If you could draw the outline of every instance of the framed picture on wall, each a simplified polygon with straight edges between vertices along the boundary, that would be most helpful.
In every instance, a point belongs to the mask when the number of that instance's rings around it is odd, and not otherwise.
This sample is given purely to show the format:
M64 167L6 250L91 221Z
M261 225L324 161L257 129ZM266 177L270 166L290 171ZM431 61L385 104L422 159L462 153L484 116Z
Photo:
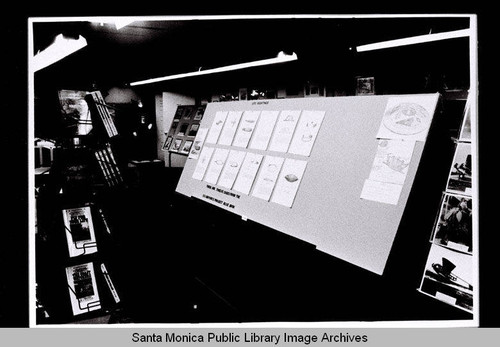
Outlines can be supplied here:
M190 131L189 129L188 136L195 137L199 128L199 124L191 124Z
M169 134L172 134L176 132L174 131L176 131L179 124L179 120L174 120L172 123L171 128L170 126Z
M356 95L374 95L375 93L375 78L373 77L357 77L356 80Z
M242 101L246 100L248 99L247 92L247 88L240 88L239 91L239 100Z

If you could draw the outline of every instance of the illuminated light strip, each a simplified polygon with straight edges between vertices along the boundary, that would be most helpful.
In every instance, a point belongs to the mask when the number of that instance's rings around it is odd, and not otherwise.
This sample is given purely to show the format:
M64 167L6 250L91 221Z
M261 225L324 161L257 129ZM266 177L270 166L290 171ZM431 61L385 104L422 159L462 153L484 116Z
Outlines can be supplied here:
M357 52L362 52L381 49L397 47L416 44L436 41L464 37L469 37L471 32L470 28L461 30L440 33L423 35L399 39L392 40L369 44L363 45L356 47Z
M126 26L130 25L131 24L136 21L134 19L118 18L114 20L114 24L117 30L119 30Z
M183 78L210 74L217 73L242 69L259 66L288 62L293 61L298 59L297 55L294 52L290 55L285 54L284 52L279 52L276 58L265 59L251 62L243 63L221 67L206 70L202 70L193 72L177 74L156 78L133 82L130 83L130 86L136 86L146 84L155 83L163 81Z
M51 45L44 50L35 55L32 60L32 64L33 72L40 70L52 64L81 49L87 45L86 39L80 35L78 39L73 39L65 38L62 34L58 34Z
M117 18L112 17L108 18L109 17L106 17L102 19L94 19L89 21L89 22L94 23L96 23L101 25L106 24L114 25L117 31L135 22L136 20L135 18L123 17L115 17Z

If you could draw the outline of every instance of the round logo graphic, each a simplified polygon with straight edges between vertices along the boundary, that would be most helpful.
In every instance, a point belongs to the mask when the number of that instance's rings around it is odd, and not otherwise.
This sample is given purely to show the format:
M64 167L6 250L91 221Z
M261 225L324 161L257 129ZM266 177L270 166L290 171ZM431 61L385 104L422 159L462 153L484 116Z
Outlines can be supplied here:
M402 103L387 110L384 116L383 123L385 127L396 134L407 135L411 135L419 133L427 129L430 124L430 116L425 108L415 103Z

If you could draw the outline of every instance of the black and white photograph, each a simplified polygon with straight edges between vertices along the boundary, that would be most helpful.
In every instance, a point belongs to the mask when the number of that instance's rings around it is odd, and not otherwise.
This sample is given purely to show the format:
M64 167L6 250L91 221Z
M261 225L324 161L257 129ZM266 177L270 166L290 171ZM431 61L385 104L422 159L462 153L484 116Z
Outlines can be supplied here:
M181 147L180 152L185 153L189 153L193 142L192 140L185 140L183 144L182 145L182 149Z
M186 106L185 108L184 106L183 119L186 121L190 121L194 115L195 110L194 107L192 107Z
M179 151L181 147L182 141L183 141L182 138L175 138L170 149L172 151Z
M166 138L164 143L162 147L162 150L168 150L172 144L173 138L172 136L167 136L167 138Z
M473 154L471 150L471 144L467 143L457 142L455 152L451 169L449 174L447 186L447 191L449 192L468 195L472 195L472 179L473 175L472 170L473 170L472 159Z
M87 135L92 129L92 123L90 119L90 114L89 107L85 99L87 92L74 90L59 90L59 99L61 106L61 112L64 119L64 123L67 128L67 131L77 135Z
M204 111L206 106L202 105L204 106L201 106L197 107L196 111L193 117L193 121L201 121L201 120L203 117Z
M186 135L187 131L190 124L191 123L185 122L181 122L179 126L177 131L176 136L181 137L187 136Z
M472 221L473 211L473 201L471 197L452 194L444 194L440 212L437 223L433 242L445 247L470 254L473 252L473 225Z
M459 136L459 141L462 142L471 142L472 131L471 126L471 113L470 104L468 101L466 104Z
M62 210L65 233L67 241L69 256L73 257L97 252L97 247L93 221L90 206L82 206L80 207L70 208Z
M176 132L180 122L178 121L180 120L174 119L172 122L169 132L169 134L173 134L172 135Z
M433 245L430 251L420 289L424 293L448 304L469 312L473 311L473 280L474 276L473 265L473 261L472 256L450 250L437 245Z
M175 120L180 120L183 116L185 113L185 106L179 106L176 111L173 118Z
M190 127L187 136L194 137L195 137L197 133L199 128L199 124L192 123Z
M28 22L30 155L34 157L36 139L54 142L54 158L45 172L31 173L30 220L38 222L30 227L29 327L86 326L168 327L181 325L193 328L223 325L231 327L266 326L389 327L479 327L479 210L477 186L472 181L478 165L472 131L477 130L477 18L473 13L433 15L368 15L358 14L290 15L132 16L32 17ZM68 218L67 227L60 225L61 206L84 204L105 212L105 221L87 214ZM98 240L98 252L85 246L85 253L69 256L64 238L68 228L75 243ZM86 125L88 131L68 131L61 122L65 116ZM71 180L65 158L71 158L71 167L86 167L81 180ZM147 145L137 146L137 123L147 130ZM78 99L84 94L99 97L87 111ZM108 292L111 288L99 269L104 262L118 302ZM106 132L96 126L108 114L112 114ZM60 91L65 91L65 114L61 117ZM468 124L462 126L461 118L466 115ZM52 50L68 53L62 58Z

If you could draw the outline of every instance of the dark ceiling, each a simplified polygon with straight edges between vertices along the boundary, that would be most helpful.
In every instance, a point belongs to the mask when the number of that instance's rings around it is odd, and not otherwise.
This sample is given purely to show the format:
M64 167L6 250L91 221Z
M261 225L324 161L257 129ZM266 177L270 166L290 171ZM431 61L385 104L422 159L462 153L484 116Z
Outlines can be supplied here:
M347 16L340 18L275 18L269 17L261 18L247 17L236 19L220 19L210 20L203 18L184 20L183 16L170 20L161 20L143 17L118 31L113 24L102 24L76 18L65 21L33 20L33 43L34 53L50 45L56 35L62 33L67 36L84 36L88 43L86 47L61 61L36 73L35 81L44 85L48 83L65 88L87 86L93 83L103 86L124 86L133 81L186 72L273 57L280 51L295 52L299 58L298 63L289 64L293 67L302 66L316 72L334 70L340 75L351 68L356 56L355 46L385 40L469 28L469 17L444 17L374 18L366 17L352 18ZM287 68L282 71L284 75L303 72L303 68L292 70ZM385 59L383 55L371 54L369 59ZM442 46L450 55L454 46ZM438 49L430 54L442 54ZM427 45L428 49L434 49L432 45ZM252 73L248 72L246 77L251 77ZM406 53L406 58L414 53ZM421 59L416 56L411 59Z

